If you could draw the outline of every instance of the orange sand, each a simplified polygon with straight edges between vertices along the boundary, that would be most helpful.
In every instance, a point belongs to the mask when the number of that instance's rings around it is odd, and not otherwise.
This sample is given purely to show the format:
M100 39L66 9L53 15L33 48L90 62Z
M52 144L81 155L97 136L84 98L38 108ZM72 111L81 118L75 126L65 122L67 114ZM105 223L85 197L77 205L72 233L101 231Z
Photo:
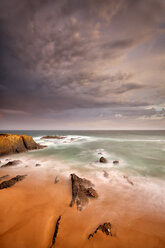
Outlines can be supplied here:
M128 185L122 191L112 187L110 182L106 184L100 183L95 185L100 197L95 200L90 200L90 202L83 211L77 211L76 207L70 208L69 204L71 200L71 185L70 178L64 178L60 177L59 183L54 184L55 175L48 173L40 174L40 168L32 172L28 168L18 169L13 169L8 168L0 170L0 176L8 174L12 177L19 174L25 174L29 175L23 181L19 182L11 188L0 190L0 248L50 248L57 218L62 215L56 240L55 247L80 248L98 248L102 247L125 248L143 248L165 248L165 218L161 212L152 210L152 208L147 209L141 204L137 205L136 201L137 197L134 191L128 195L124 194L124 191L128 190L133 186ZM106 235L99 231L92 239L88 240L88 235L96 229L98 225L109 221L112 225L112 237Z

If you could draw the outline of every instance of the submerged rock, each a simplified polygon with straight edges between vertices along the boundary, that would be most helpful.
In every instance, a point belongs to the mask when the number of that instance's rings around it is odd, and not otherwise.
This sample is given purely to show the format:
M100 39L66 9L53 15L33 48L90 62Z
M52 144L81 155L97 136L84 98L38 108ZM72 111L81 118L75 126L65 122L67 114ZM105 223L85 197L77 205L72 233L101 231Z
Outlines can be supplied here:
M125 178L129 184L134 185L134 184L128 177L124 175L123 178Z
M103 173L104 171L104 177L107 178L109 177L108 171L107 173L104 169Z
M88 180L84 178L81 178L74 174L71 174L72 190L72 200L70 204L71 208L76 202L77 208L78 210L82 210L82 209L88 202L90 197L91 198L97 198L98 196L97 192L92 188L93 184Z
M114 160L113 163L114 164L118 164L120 162L118 160Z
M59 136L56 135L52 136L44 136L40 138L42 139L65 139L67 137L63 136Z
M38 167L42 165L41 164L38 163L34 166Z
M94 235L100 230L107 235L112 236L111 229L111 223L110 222L106 222L106 223L99 225L93 233L89 234L88 239L93 238Z
M59 181L59 177L57 176L56 175L54 183L57 184Z
M46 146L42 146L36 143L31 136L23 135L4 134L3 134L0 134L0 156L4 155L8 155L8 154L24 152L29 150L40 149L45 147Z
M3 188L8 188L12 186L18 182L24 179L27 175L17 175L17 176L12 178L9 180L5 181L1 183L0 184L0 190L5 189Z
M108 162L107 159L102 156L102 158L101 156L99 162L102 163L107 163Z
M9 161L9 162L1 166L1 168L6 167L15 166L19 164L20 163L22 162L19 160L12 160L14 161Z

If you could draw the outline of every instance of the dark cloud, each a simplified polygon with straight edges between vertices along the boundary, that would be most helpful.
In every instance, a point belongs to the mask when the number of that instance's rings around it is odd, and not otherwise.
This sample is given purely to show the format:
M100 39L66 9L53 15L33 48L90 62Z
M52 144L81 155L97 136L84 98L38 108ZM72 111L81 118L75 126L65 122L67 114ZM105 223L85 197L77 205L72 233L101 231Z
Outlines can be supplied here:
M96 108L98 112L103 108L126 107L145 106L156 104L164 104L164 90L162 85L163 75L163 66L161 55L164 51L164 15L165 5L163 0L139 0L135 1L131 0L86 0L82 1L72 0L63 0L59 1L47 0L2 0L0 4L0 90L1 94L0 101L0 108L12 111L22 111L30 114L48 112L51 116L51 111L63 113L67 110L86 109L86 116L88 110ZM155 80L150 80L153 70L153 65L148 65L152 59L152 55L159 54L159 72ZM150 56L142 56L150 47ZM160 92L163 96L159 98ZM148 61L143 62L147 57Z

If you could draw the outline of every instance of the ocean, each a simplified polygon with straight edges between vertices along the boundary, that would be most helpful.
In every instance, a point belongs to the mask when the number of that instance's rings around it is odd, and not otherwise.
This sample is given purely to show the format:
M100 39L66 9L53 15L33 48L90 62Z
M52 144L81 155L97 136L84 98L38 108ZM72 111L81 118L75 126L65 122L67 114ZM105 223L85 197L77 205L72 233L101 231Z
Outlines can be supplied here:
M17 131L0 131L5 133L20 134L26 134L32 136L36 142L47 146L47 148L40 150L27 152L25 156L29 159L42 160L45 166L58 167L57 162L58 160L60 164L59 169L62 173L76 171L88 174L94 173L101 177L104 171L110 173L113 171L125 173L130 176L138 177L157 178L163 180L165 179L165 131L70 131L46 130L24 131L21 130ZM57 135L67 137L64 139L41 139L41 137L46 135ZM105 157L109 161L106 163L100 163L99 160L101 156ZM119 164L113 164L113 160L118 160ZM17 154L14 156L18 157L21 155Z

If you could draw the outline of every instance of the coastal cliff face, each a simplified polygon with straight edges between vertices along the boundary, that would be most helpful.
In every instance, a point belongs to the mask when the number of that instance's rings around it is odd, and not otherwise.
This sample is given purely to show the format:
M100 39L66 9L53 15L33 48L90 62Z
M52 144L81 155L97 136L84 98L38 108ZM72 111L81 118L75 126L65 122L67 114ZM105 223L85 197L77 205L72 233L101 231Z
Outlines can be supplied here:
M18 153L28 151L28 150L39 149L44 148L44 146L42 146L36 143L31 136L23 135L4 134L3 134L0 134L0 156L6 155L14 153Z

